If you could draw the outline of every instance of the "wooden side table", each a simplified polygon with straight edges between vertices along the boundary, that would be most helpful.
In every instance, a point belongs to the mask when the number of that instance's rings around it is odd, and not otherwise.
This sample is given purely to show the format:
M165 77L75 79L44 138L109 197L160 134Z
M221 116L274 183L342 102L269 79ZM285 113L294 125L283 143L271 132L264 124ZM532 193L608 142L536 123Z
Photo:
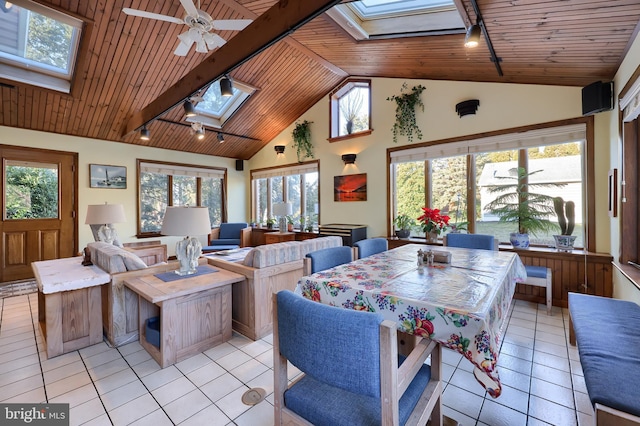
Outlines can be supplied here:
M264 234L265 244L269 244L281 242L291 241L295 241L296 237L296 232L272 232Z
M232 325L231 284L246 279L242 275L216 268L216 272L182 278L166 282L154 275L148 275L125 280L124 285L138 294L140 343L150 354L162 368L164 368L192 355L203 351L230 339L232 335ZM159 348L148 341L146 334L146 321L153 317L160 317L160 331ZM200 268L213 268L207 265L201 265Z
M111 278L109 274L96 266L82 266L83 257L75 257L53 260L33 262L32 266L38 285L38 314L40 326L46 342L47 358L51 358L58 355L99 343L103 340L102 323L101 285L110 282Z

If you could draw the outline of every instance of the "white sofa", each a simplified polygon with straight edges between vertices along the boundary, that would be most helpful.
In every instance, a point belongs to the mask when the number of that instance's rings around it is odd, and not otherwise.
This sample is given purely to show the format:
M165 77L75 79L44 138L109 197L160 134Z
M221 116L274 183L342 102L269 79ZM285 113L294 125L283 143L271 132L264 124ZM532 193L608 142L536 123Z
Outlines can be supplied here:
M331 236L300 241L280 243L258 246L248 250L245 258L235 262L226 260L224 256L214 253L207 255L208 263L214 266L246 276L245 281L233 284L232 289L232 309L233 329L238 332L256 341L272 332L272 294L284 289L294 290L299 279L303 276L304 258L307 253L320 249L342 245L342 238L338 236Z

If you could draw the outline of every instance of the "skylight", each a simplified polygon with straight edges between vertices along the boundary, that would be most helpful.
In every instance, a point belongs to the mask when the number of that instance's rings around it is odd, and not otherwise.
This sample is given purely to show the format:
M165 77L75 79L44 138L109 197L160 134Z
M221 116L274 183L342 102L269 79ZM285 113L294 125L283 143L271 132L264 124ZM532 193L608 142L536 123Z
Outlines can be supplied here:
M0 32L0 76L9 79L69 93L83 21L28 0L17 0L12 3L3 2L4 7L0 8L0 25L5 31Z
M229 97L223 97L220 92L220 85L218 79L207 88L205 93L201 95L203 100L197 102L195 106L198 116L187 118L187 122L199 122L209 127L221 129L223 125L255 91L255 88L236 80L233 80L233 95Z
M337 5L326 13L357 40L445 34L458 33L464 32L465 26L452 0L363 0Z

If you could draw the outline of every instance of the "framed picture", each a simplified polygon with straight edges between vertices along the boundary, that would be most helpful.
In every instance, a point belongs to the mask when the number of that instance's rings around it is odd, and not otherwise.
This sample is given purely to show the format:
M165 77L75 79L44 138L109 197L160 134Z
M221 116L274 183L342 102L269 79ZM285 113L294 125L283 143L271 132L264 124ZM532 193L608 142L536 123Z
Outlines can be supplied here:
M611 169L608 173L608 215L611 217L617 217L617 200L618 196L617 191L617 169Z
M127 172L126 167L122 166L101 165L95 164L89 164L90 172L90 188L97 188L126 189L127 185Z
M334 201L340 202L347 201L367 201L367 176L366 172L361 174L347 175L334 177Z

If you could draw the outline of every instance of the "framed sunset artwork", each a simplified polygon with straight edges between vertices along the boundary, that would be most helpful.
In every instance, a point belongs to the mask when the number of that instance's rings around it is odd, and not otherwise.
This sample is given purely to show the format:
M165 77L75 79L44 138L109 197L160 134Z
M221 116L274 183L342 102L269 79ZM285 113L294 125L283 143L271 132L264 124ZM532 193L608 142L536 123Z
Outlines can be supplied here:
M334 177L334 201L338 202L355 201L367 201L367 176L366 172L361 174L347 175Z

